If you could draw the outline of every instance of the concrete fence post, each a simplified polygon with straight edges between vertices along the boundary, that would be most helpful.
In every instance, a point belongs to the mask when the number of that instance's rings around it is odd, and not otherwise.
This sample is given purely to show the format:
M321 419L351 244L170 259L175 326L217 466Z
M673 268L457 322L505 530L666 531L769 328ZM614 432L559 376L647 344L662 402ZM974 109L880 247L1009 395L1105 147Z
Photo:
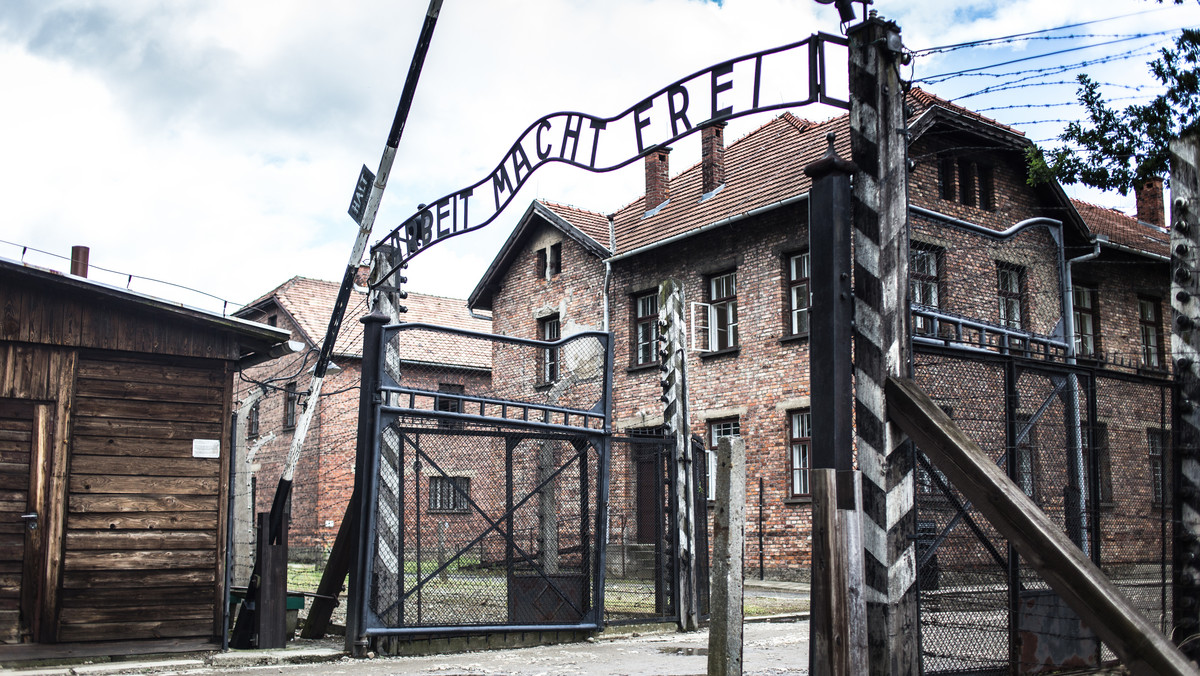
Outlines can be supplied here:
M740 436L720 438L717 449L715 498L710 605L710 623L708 669L708 676L740 675L742 671L743 637L743 594L745 507L746 487L745 442Z

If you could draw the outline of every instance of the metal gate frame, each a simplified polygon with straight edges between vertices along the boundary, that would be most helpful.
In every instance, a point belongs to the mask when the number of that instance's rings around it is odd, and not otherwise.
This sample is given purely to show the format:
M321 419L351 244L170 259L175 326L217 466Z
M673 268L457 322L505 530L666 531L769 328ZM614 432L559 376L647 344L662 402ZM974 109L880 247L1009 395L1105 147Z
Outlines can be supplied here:
M525 631L589 631L604 626L612 433L611 426L613 336L605 332L582 332L551 343L418 323L385 325L386 317L372 315L365 319L359 441L355 485L359 495L358 532L348 591L347 642L363 648L377 637ZM414 459L420 459L430 476L451 477L414 439L414 435L437 435L445 438L488 437L505 442L505 504L501 510L494 499L489 512L453 481L455 499L461 499L483 532L470 531L455 555L440 561L430 574L420 567L414 584L408 584L404 545L392 550L387 618L372 608L379 541L382 454L387 450L392 474L386 481L397 531L388 537L403 544L406 510L421 510L419 503L405 508L401 476ZM525 567L545 595L549 593L574 621L532 621L539 611L518 617L509 612L509 622L405 622L402 605L481 538L498 536L505 540L507 576L504 583L511 599L514 569ZM399 346L405 341L424 346L430 338L482 342L499 350L515 350L530 362L517 360L516 371L527 376L535 360L551 351L567 393L550 394L542 383L532 388L513 388L493 371L492 390L486 394L444 393L401 384ZM580 471L578 498L581 563L586 571L580 603L519 544L512 524L515 510L526 508L544 486L569 472ZM513 483L513 451L529 439L571 444L575 452L563 456L550 474L518 490ZM705 554L698 563L701 613L707 613L707 521L697 520L697 546ZM678 564L677 528L665 528L656 567L666 570ZM664 494L670 505L675 499L674 462L667 462ZM678 620L678 600L671 598L662 607L673 615L655 619ZM454 410L439 410L438 400L450 396L459 401ZM696 485L704 486L704 463L693 463ZM695 509L704 514L705 495L698 490ZM667 582L659 582L660 594L675 595ZM386 432L393 447L383 449Z

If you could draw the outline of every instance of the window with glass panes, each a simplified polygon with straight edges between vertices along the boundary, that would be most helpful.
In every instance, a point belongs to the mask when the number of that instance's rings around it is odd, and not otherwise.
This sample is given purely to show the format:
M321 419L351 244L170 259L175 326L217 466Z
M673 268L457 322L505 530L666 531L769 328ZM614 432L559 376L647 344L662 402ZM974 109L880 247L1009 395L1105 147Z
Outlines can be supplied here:
M1139 298L1138 303L1139 310L1140 342L1141 351L1140 358L1140 365L1147 368L1162 368L1161 323L1160 307L1158 299Z
M550 347L542 349L541 383L551 383L557 381L559 374L559 347ZM557 314L539 320L539 338L547 342L560 340L560 322Z
M810 496L809 471L811 467L811 413L807 410L789 412L790 425L789 454L789 492L792 497Z
M469 503L467 499L469 495L470 479L465 477L430 476L429 481L429 489L428 512L449 512L464 513L469 510Z
M1022 329L1024 314L1022 288L1023 268L1007 264L1000 264L998 268L998 293L1001 325L1011 329Z
M634 363L638 365L655 363L659 361L657 344L658 332L658 294L654 292L636 296L634 300Z
M1076 357L1095 358L1099 352L1099 329L1098 296L1096 287L1084 285L1075 285L1072 295L1073 303L1073 318L1075 327L1074 346Z
M297 383L290 382L285 385L285 396L283 426L286 429L294 428L296 424L297 406L298 400Z
M1152 428L1147 430L1147 438L1149 453L1150 474L1152 485L1152 496L1154 504L1161 504L1170 494L1164 473L1164 461L1170 438L1168 431L1160 428Z
M738 319L736 270L709 278L709 301L711 308L709 331L710 331L710 350L715 351L738 346Z
M706 453L707 483L707 498L711 500L715 494L716 451L719 440L724 437L740 436L740 421L736 418L708 422L709 444Z
M1107 424L1103 422L1098 422L1091 426L1089 443L1088 435L1084 434L1082 449L1089 493L1086 501L1089 506L1093 504L1091 492L1091 476L1095 471L1099 498L1099 504L1103 506L1111 505L1113 500L1113 488Z
M809 333L810 287L809 252L788 256L788 332L792 335L804 335Z
M922 305L936 308L939 307L939 265L940 251L930 247L925 247L914 244L910 251L910 302L915 305ZM925 317L915 317L913 329L917 334L928 335L934 332L933 320Z

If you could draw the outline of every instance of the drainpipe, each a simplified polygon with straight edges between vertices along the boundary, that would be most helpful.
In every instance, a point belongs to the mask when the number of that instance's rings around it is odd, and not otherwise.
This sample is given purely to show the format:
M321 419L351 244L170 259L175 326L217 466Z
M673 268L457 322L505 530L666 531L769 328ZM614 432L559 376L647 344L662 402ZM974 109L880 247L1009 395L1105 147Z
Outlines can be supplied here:
M1085 484L1087 474L1082 453L1082 429L1080 428L1078 376L1073 370L1068 376L1068 398L1067 405L1073 414L1074 421L1069 432L1074 432L1074 438L1071 445L1072 460L1075 467L1074 478L1079 489L1079 503L1076 507L1079 511L1080 541L1082 551L1089 556L1093 555L1090 540L1089 516L1087 510L1087 496L1093 485L1098 487L1098 480ZM1066 260L1063 270L1064 300L1064 330L1067 340L1067 363L1073 365L1077 364L1075 345L1075 327L1073 313L1073 287L1072 266L1077 263L1094 259L1100 255L1100 241L1093 241L1093 252ZM1095 448L1094 443L1090 443L1088 448Z
M612 267L611 262L612 258L611 256L604 261L605 273L602 295L602 329L605 333L610 331L610 302ZM615 229L614 218L615 214L609 214L607 217L609 227L610 251L615 251Z

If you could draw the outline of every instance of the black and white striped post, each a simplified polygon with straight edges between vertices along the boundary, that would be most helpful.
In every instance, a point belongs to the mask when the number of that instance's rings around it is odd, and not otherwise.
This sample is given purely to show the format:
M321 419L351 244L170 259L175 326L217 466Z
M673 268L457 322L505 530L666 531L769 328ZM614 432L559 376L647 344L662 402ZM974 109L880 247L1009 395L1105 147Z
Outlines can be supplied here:
M1170 229L1172 256L1172 351L1175 362L1176 404L1174 408L1172 458L1175 513L1174 528L1174 630L1171 637L1190 660L1200 659L1200 641L1195 640L1200 631L1200 252L1197 248L1200 244L1200 136L1192 136L1171 142L1172 225Z
M862 477L862 526L869 674L916 674L919 670L917 615L913 457L901 431L888 421L884 387L889 376L907 376L910 369L906 155L903 102L899 70L902 48L898 25L879 19L873 10L867 20L849 29L849 61L851 158L856 168L853 187L855 332L854 337L857 460Z
M672 457L675 466L674 505L676 526L673 541L677 562L674 584L678 606L678 622L680 631L693 631L699 628L698 582L695 561L696 556L708 554L696 552L695 531L695 486L693 480L693 459L688 418L686 376L686 335L684 325L684 305L682 287L676 280L670 279L661 282L659 290L659 314L658 318L664 412L664 425L676 441Z

